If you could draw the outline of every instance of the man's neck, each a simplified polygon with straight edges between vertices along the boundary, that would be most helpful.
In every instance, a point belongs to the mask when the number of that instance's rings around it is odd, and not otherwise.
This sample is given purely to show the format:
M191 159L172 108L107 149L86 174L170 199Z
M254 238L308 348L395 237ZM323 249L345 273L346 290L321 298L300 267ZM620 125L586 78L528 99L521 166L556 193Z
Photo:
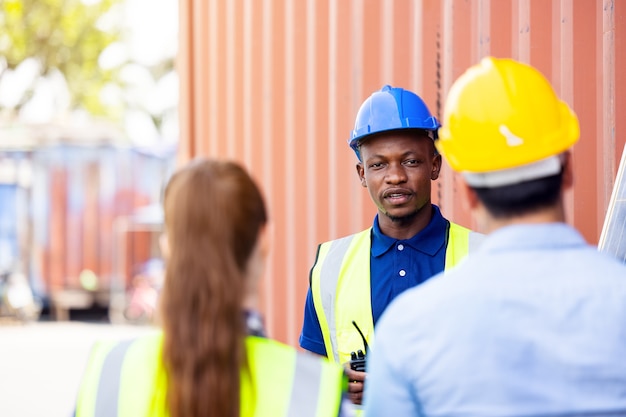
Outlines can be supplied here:
M548 223L565 222L565 217L562 205L557 205L552 207L534 212L518 216L506 218L494 218L493 216L487 215L483 216L483 220L480 224L480 229L486 233L490 233L496 230L506 226L525 224L541 224Z

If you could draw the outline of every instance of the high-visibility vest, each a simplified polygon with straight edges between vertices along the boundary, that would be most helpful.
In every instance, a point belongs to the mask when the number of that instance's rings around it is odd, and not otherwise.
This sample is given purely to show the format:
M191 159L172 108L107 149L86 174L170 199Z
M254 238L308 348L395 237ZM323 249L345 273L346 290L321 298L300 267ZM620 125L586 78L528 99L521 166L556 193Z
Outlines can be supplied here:
M328 358L340 364L350 361L350 353L364 349L364 343L359 333L351 321L355 321L369 345L373 342L374 328L371 303L370 269L371 227L361 232L342 238L321 244L318 250L317 260L311 271L311 288L315 310L318 317ZM445 265L446 269L455 265L480 243L484 235L450 222L449 235L446 250Z
M341 398L348 386L343 372L343 368L321 357L297 351L291 347L269 339L249 335L246 339L246 346L250 371L248 377L242 373L240 416L269 417L284 416L337 417L340 406ZM163 334L156 333L129 341L119 342L100 342L93 349L79 392L75 417L167 417L169 413L166 406L167 382L161 359Z

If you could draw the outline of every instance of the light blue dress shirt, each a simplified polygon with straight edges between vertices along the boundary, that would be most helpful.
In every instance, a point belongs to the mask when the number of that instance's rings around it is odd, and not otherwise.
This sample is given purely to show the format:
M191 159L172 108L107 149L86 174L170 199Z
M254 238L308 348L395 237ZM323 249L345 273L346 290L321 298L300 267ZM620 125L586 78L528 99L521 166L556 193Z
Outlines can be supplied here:
M563 223L509 226L490 234L478 250L456 267L399 296L381 316L369 362L364 396L366 417L385 416L401 417L418 416L499 416L626 415L626 265L588 245L576 230Z

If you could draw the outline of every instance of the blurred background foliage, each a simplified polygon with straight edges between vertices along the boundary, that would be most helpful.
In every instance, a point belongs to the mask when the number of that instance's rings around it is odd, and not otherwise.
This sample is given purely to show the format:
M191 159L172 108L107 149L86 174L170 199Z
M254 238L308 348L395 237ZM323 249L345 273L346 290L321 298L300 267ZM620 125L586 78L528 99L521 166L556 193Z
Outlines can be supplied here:
M32 97L37 83L41 77L62 75L69 91L69 108L85 108L90 114L114 116L117 109L108 108L98 98L105 85L110 82L119 83L119 68L101 68L98 63L100 54L108 46L121 38L121 27L102 27L97 24L101 19L119 0L103 0L97 3L87 4L79 0L3 0L0 18L3 28L0 34L0 53L3 57L1 77L7 74L9 70L15 71L25 60L34 60L36 67L29 84L22 90L11 109L18 112Z
M82 119L103 119L119 125L130 136L142 136L138 141L146 143L148 137L153 139L174 134L171 125L168 132L163 132L166 119L176 118L177 86L174 68L174 52L166 52L156 60L140 60L130 52L133 23L129 18L128 5L132 0L0 0L0 122L45 123ZM153 90L167 90L165 99L156 97ZM144 6L165 1L143 2ZM146 11L143 19L150 19Z

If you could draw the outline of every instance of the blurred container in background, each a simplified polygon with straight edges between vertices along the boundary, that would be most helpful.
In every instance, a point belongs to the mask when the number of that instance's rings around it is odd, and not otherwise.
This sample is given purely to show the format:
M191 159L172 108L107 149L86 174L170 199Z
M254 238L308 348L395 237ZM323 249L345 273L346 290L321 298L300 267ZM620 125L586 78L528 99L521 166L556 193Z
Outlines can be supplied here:
M153 145L148 148L124 145L113 131L92 126L87 129L70 129L47 125L48 126L3 127L0 142L0 196L2 200L0 212L0 263L16 262L26 275L35 295L56 319L67 319L69 309L84 309L96 306L108 308L111 298L112 282L128 287L137 267L155 256L153 237L148 233L116 233L115 225L118 220L137 213L140 208L159 204L163 186L174 164L176 152L175 145ZM118 248L123 248L125 253L119 253Z

